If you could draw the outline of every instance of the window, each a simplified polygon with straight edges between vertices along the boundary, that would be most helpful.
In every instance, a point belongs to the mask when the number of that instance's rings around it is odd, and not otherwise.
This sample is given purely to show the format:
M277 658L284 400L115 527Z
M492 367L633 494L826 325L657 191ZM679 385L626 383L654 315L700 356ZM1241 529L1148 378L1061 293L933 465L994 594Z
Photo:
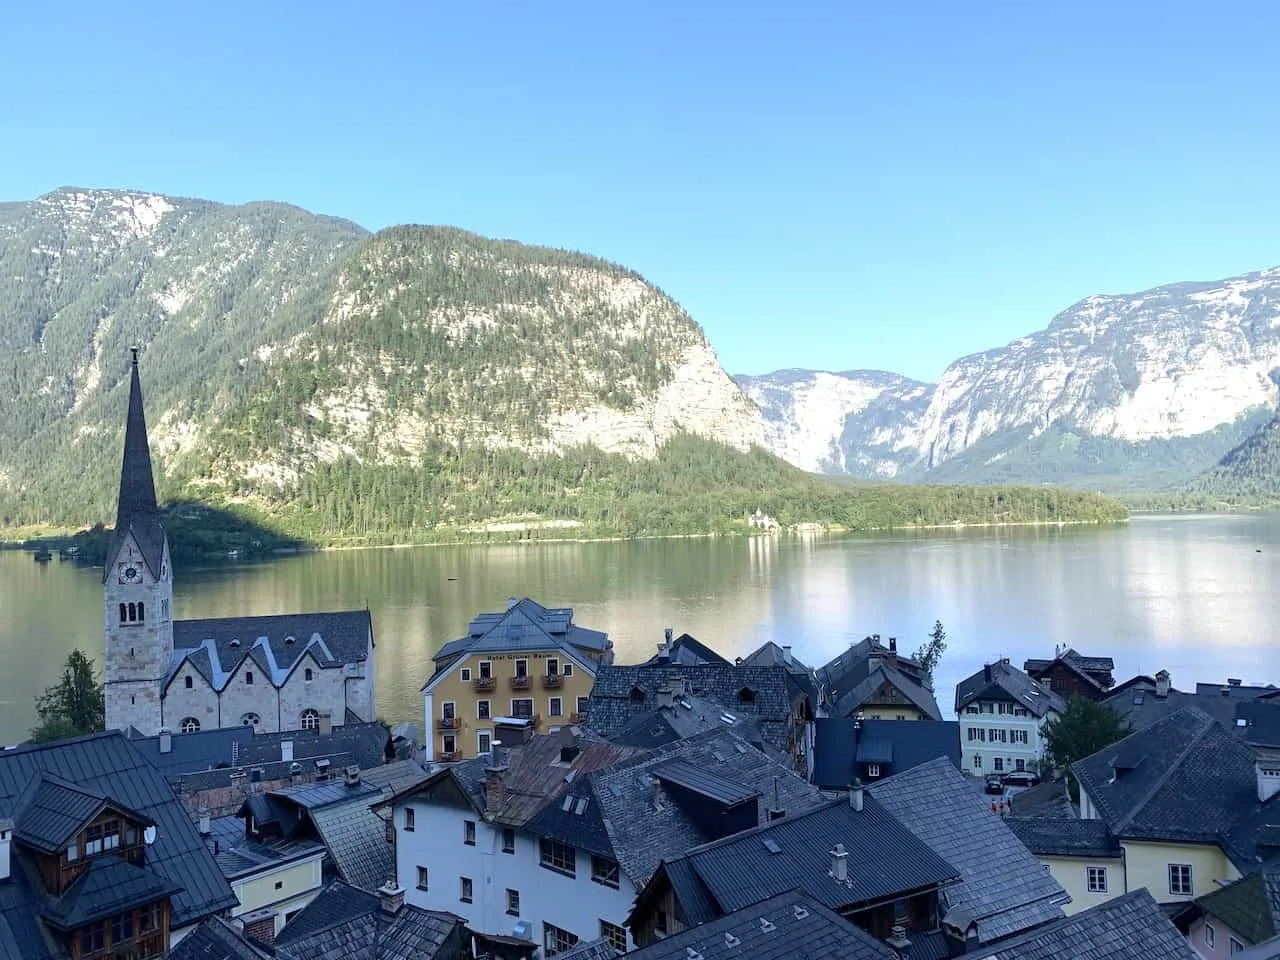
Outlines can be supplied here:
M548 711L550 717L563 717L562 698L558 697L551 697L549 700Z
M156 903L142 909L139 914L139 929L141 934L145 934L160 929L161 925L161 908L160 904Z
M555 676L559 674L559 662L558 658L551 657L546 660L546 671L548 676Z
M516 659L514 664L515 668L515 677L520 678L526 678L528 675L528 663L527 659Z
M477 719L490 719L491 715L491 708L489 700L479 700L477 703Z
M1029 739L1027 730L1014 730L1010 731L1011 737L1011 742L1018 744L1027 744Z
M111 935L113 945L122 945L127 941L132 940L134 936L134 919L132 911L111 918Z
M180 724L180 733L193 733L200 731L200 723L196 718L188 717L182 720Z
M452 734L446 734L442 736L443 744L443 751L448 754L456 753L456 736Z
M563 665L562 674L565 677L573 677L573 666L570 662Z
M515 854L516 836L514 828L503 828L501 841L502 843L502 853Z
M585 714L588 712L589 700L589 696L579 696L577 699L577 712L580 714Z
M605 940L615 950L619 953L625 953L627 948L627 934L625 928L601 919L599 923L600 937Z
M547 958L568 950L578 943L579 938L570 932L548 923L544 922L544 953Z
M978 705L970 705L965 708L965 714L979 714L980 711Z
M304 681L308 683L313 682L314 676L312 668L305 668L304 673Z
M465 877L460 877L460 901L466 903L473 903L473 882L471 878Z
M105 949L105 925L101 923L95 923L81 930L81 954L91 953Z
M1215 946L1216 940L1216 932L1212 924L1206 922L1204 929L1204 940L1206 945L1211 948Z
M475 846L476 843L476 825L475 821L469 820L464 820L464 844Z
M881 772L880 765L875 763L869 763L867 766L867 774L868 778L877 778L881 776Z
M654 932L663 937L668 936L668 916L665 910L657 909L654 924Z
M997 705L997 713L1000 715L1012 715L1013 709L1013 704L1002 702Z
M447 701L442 703L442 718L446 720L451 720L455 718L456 714L456 704L452 701Z
M319 725L319 713L314 709L306 709L301 714L301 725L302 729L307 730L318 729Z
M417 889L425 891L428 890L428 867L420 865L416 867L417 879ZM412 829L407 826L406 829ZM413 811L407 811L410 813Z
M1093 866L1086 867L1087 873L1087 891L1090 893L1108 893L1107 876L1107 871L1105 867Z
M518 890L508 888L506 891L506 914L518 917L520 913L520 895Z
M591 858L591 879L595 882L614 889L619 889L619 864L615 861L593 854Z
M162 620L167 620L169 617L169 599L162 599L161 604L161 612Z
M973 764L974 768L978 769L982 769L982 760L981 755L975 754L973 758Z
M478 675L480 679L487 680L492 678L492 664L488 661L482 661L478 663Z
M574 848L556 840L543 837L540 841L540 863L545 868L571 876L576 876L576 852Z
M1192 866L1187 864L1169 864L1169 893L1172 895L1191 896L1193 891L1192 876Z
M254 713L247 713L242 716L240 721L242 726L257 727L261 722L259 714Z
M254 675L252 671L246 671L245 676L245 685L253 685L254 681Z
M124 603L119 603L119 619L122 624L127 622L127 605Z
M1025 772L1025 760L1021 758L1015 759L1015 767L1016 771L1021 772Z
M1004 769L1004 759L1000 757L996 757L993 762L994 764L994 770L997 772L1002 772Z
M472 681L472 672L470 667L461 668L461 681L465 683Z
M511 716L515 718L531 719L533 715L533 700L530 698L514 699L511 702Z
M479 731L477 734L477 752L480 754L489 754L492 750L492 736L490 731Z
M415 828L415 809L412 807L406 807L404 810L404 830L407 832L413 832ZM425 876L425 872L425 868L420 867L419 870L424 871L421 875Z
M1229 937L1229 954L1233 955L1244 951L1244 945L1240 941L1233 937Z

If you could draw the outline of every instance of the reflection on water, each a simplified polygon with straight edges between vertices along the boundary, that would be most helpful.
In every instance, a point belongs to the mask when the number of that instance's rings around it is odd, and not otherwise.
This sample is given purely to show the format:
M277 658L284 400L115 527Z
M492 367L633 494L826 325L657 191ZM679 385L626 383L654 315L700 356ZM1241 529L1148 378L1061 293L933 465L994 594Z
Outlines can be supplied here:
M430 668L430 654L443 643L462 634L475 613L500 608L508 595L531 596L551 605L573 605L578 622L610 632L622 662L648 658L666 626L693 633L732 659L771 639L794 646L796 655L818 663L870 632L897 637L907 653L925 638L935 619L943 620L951 639L936 678L940 704L949 711L954 683L987 658L1043 656L1058 642L1114 656L1120 677L1167 667L1180 683L1236 677L1280 682L1280 668L1267 669L1280 604L1273 587L1280 579L1280 515L1140 518L1118 528L982 530L867 538L754 538L347 551L289 557L272 563L177 571L175 602L179 617L195 617L369 607L376 627L379 711L390 720L419 719L418 691ZM36 565L27 553L0 553L0 743L20 738L34 720L33 695L55 680L67 652L78 644L101 661L101 573L61 564Z

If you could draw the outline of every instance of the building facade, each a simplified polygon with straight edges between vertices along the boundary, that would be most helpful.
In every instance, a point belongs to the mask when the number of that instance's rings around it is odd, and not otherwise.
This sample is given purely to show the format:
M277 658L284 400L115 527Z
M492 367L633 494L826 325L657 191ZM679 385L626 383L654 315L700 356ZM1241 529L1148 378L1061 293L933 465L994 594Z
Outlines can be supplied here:
M960 727L963 771L974 776L997 775L1024 770L1038 772L1044 753L1042 725L1062 713L1065 705L1060 697L1002 658L957 684L955 709Z
M163 730L186 734L208 728L247 725L266 732L320 728L325 717L330 725L375 720L373 631L368 610L175 621L173 606L173 571L168 541L157 502L135 349L131 370L130 392L116 518L103 575L104 627L104 676L107 729L134 730L151 737Z

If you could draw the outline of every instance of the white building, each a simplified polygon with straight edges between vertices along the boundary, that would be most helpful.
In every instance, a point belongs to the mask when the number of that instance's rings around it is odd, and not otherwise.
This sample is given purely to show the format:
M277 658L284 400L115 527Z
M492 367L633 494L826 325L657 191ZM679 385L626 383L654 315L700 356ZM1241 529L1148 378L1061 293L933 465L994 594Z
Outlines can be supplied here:
M975 776L980 776L1026 770L1038 773L1044 753L1042 726L1046 721L1059 716L1064 708L1063 699L1002 658L957 684L955 709L960 726L962 765L965 772Z

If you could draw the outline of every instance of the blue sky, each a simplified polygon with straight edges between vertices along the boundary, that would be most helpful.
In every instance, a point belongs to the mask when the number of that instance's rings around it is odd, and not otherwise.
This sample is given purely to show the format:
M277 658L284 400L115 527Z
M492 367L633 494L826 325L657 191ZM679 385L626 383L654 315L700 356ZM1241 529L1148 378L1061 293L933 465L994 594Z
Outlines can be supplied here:
M594 252L640 271L690 309L733 373L781 367L882 368L934 379L950 360L1043 327L1054 313L1091 292L1123 292L1174 280L1212 278L1280 264L1279 58L1274 54L1280 7L1265 3L878 3L500 2L474 3L170 2L14 4L4 13L0 84L0 197L23 200L64 184L138 188L232 202L275 198L377 228L401 222L449 223L488 234Z

